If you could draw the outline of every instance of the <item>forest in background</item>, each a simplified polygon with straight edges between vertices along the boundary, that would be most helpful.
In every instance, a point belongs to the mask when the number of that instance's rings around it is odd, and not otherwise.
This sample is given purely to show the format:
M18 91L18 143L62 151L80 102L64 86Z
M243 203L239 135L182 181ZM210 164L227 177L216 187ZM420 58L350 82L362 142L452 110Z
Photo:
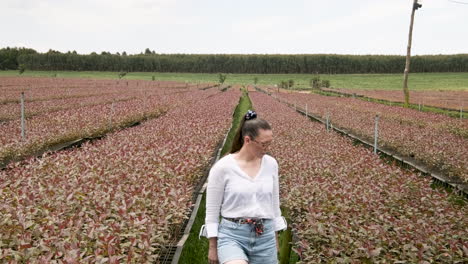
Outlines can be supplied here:
M129 55L125 52L112 54L108 52L85 54L78 54L75 50L64 53L52 50L43 53L27 48L7 48L0 49L0 70L88 71L147 72L216 73L247 73L270 74L340 74L373 73L403 73L405 64L405 56L391 55L349 55L327 54L311 54L289 55L276 54L272 55L262 54L159 54L147 48L143 53ZM426 55L412 56L410 72L468 72L468 54L456 54L454 55Z

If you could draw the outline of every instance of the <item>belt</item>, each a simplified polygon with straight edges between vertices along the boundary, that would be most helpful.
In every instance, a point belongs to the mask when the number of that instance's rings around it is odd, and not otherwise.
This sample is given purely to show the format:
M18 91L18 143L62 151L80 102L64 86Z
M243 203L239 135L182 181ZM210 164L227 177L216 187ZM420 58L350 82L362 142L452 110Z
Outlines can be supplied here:
M261 235L264 231L264 227L263 222L267 219L261 218L227 218L223 217L224 219L240 224L251 224L252 226L252 232L255 232L257 236Z
M230 218L222 217L225 219L229 221L234 222L240 224L251 224L255 222L259 223L257 222L263 223L263 222L268 219L262 218Z

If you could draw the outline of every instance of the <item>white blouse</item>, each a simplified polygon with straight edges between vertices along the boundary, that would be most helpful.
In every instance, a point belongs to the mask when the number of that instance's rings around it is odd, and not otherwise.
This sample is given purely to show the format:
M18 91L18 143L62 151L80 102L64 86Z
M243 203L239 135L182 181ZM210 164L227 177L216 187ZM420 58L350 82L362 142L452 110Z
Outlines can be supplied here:
M231 218L255 218L263 218L272 219L274 222L275 231L286 229L287 225L285 219L281 216L279 196L278 163L273 157L266 155L262 156L261 166L255 178L249 176L240 168L232 153L222 158L211 168L208 178L206 205L206 213L205 224L202 228L200 234L208 237L217 237L218 233L219 217L221 212L222 217Z

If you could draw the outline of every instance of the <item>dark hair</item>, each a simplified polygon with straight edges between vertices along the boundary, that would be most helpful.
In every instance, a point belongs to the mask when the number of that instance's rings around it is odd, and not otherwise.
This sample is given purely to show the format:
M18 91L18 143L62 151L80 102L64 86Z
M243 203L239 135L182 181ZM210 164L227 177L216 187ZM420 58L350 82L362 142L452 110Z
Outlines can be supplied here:
M271 130L271 126L266 120L259 118L255 118L246 120L245 115L241 122L233 140L231 148L230 153L234 153L238 151L242 148L244 141L243 143L244 136L248 136L252 139L255 139L258 135L260 129Z

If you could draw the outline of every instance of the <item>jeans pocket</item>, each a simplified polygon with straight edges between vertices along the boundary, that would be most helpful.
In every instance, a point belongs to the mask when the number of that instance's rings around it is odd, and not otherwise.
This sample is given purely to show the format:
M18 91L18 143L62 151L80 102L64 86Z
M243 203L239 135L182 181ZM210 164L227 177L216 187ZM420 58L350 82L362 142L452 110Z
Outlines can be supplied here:
M268 219L265 223L264 221L264 231L265 233L274 232L274 225L273 221L269 220Z

